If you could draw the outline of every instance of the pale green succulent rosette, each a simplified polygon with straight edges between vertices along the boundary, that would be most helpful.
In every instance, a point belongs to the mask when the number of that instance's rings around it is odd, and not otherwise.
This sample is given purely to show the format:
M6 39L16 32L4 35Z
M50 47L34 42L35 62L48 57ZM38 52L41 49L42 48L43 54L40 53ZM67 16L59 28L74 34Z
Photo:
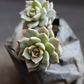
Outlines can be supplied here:
M38 31L29 28L27 31L26 37L25 37L22 39L18 41L20 49L20 51L18 55L18 58L25 61L29 72L36 70L42 70L46 71L47 69L50 65L51 64L59 63L59 58L62 54L62 50L60 45L60 41L58 39L54 38L54 34L53 34L52 30L49 30L44 27L41 27Z
M25 10L24 10L21 12L20 13L22 19L25 20L24 24L24 28L34 28L38 26L39 27L45 26L49 29L52 29L52 23L55 18L56 14L56 12L53 8L53 2L49 3L49 1L43 0L36 0L32 1L26 1L26 6Z

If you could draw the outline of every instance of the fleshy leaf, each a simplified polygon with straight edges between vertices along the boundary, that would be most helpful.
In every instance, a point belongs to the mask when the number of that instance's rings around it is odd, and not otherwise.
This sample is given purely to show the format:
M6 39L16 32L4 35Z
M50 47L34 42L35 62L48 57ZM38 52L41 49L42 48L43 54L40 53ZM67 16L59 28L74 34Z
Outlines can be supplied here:
M49 4L49 9L53 9L53 2L52 2L50 3Z
M38 66L40 64L38 63L36 64L30 60L26 60L26 64L28 69L30 68L34 68Z
M35 55L33 51L32 52L32 57L37 58L35 57L39 57Z
M27 37L24 38L21 40L16 41L18 42L21 49L25 49L23 48L28 47L27 41L28 43L29 38L25 38Z
M28 72L30 72L38 70L38 67L34 67L36 68L30 68L29 67Z
M29 38L35 36L33 37L37 37L39 33L35 30L33 29L28 28L28 30L26 36Z
M52 24L52 20L50 19L48 23L48 25L51 25Z
M41 34L40 35L39 33L38 38L40 38L42 43L44 43L48 42L48 36L44 33Z
M60 58L62 55L62 49L60 45L59 46L56 50L57 53Z
M35 16L35 12L30 12L30 17L31 17Z
M50 20L56 13L54 9L50 9L47 14L47 16Z
M47 14L47 12L45 8L43 7L41 11L41 16L42 14L41 19L43 19Z
M36 43L35 45L43 50L45 50L45 47L43 43Z
M34 45L37 43L41 42L41 40L39 38L35 37L31 37L27 43L29 46Z
M26 1L26 8L32 5L33 1Z
M40 18L41 14L41 13L36 14L38 15L33 16L32 20L35 21L33 20L38 20Z
M34 8L37 7L41 8L42 7L39 1L34 0L32 4L32 5Z
M19 52L18 57L16 57L24 61L26 60L22 55L22 54L24 50L25 49L21 49Z
M30 13L32 6L30 6L24 10L26 11L26 12L29 17L30 17Z
M49 33L47 29L45 27L41 27L38 31L40 33L45 33L49 38Z
M52 36L49 40L50 43L57 49L59 46L60 42L61 41L53 37Z
M28 60L30 60L31 57L28 52L28 48L25 48L25 49L22 55L24 57Z
M43 49L42 51L39 47L39 56L42 56L43 54Z
M38 28L42 28L40 26L37 26L33 28L38 31L40 29Z
M41 57L33 58L32 56L31 60L36 64L40 62L42 60L43 56L39 56Z
M44 51L43 58L41 62L44 63L49 62L49 53L46 51Z
M54 37L54 34L52 30L49 30L49 38Z
M46 71L49 66L49 61L45 63L40 63L39 65L39 69Z
M46 49L50 55L53 54L53 53L55 49L55 47L50 43L46 43L45 45Z
M47 28L50 30L52 29L53 25L51 24L50 26L49 24Z
M59 63L59 58L57 53L55 52L51 55L50 56L50 61L52 64Z
M34 12L35 10L35 8L31 8L31 12Z
M39 25L40 26L47 26L48 22L48 17L43 18L40 22Z
M32 28L36 27L39 23L39 21L34 22L28 23L28 27L31 28Z
M25 12L24 14L21 15L21 18L24 20L29 22L32 21L30 17L26 16Z
M49 9L49 1L45 1L42 3L42 7L46 8L47 12Z
M35 7L36 11L36 13L37 15L40 11L39 7Z
M28 47L28 52L31 53L32 53L32 50L37 46L31 45L33 46Z
M39 1L41 3L47 0L36 0Z

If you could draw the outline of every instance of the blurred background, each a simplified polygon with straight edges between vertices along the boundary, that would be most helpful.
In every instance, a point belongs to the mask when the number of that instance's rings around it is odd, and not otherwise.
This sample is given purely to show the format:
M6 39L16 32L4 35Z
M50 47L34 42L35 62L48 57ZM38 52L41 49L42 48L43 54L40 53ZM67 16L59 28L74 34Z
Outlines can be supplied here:
M21 20L20 17L19 12L23 10L25 6L25 0L0 0L0 84L24 84L21 79L20 75L19 74L15 68L7 52L4 47L4 43L5 44L7 38L8 38L9 36L10 38L13 33L15 28ZM54 2L54 7L57 12L57 15L60 17L65 19L74 32L80 40L83 53L84 53L84 0L49 0Z

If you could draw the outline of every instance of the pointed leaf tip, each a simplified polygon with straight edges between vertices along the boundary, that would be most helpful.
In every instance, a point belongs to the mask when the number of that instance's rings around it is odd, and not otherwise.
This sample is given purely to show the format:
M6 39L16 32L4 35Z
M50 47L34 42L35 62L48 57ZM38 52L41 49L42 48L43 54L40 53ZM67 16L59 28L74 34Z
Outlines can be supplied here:
M50 55L53 54L53 53L55 49L55 48L52 44L48 42L48 43L45 44L46 49Z
M39 33L38 38L40 38L42 43L45 43L49 41L47 40L49 40L47 35L44 33L41 34L40 35Z
M37 43L41 42L41 40L39 38L35 37L31 37L27 43L29 46L34 45Z
M59 58L57 53L55 52L51 55L50 56L50 61L52 64L59 63Z
M35 36L33 37L37 37L39 33L35 30L33 29L28 28L26 36L29 38Z
M60 42L61 41L53 37L52 36L49 40L50 43L57 49L59 46Z

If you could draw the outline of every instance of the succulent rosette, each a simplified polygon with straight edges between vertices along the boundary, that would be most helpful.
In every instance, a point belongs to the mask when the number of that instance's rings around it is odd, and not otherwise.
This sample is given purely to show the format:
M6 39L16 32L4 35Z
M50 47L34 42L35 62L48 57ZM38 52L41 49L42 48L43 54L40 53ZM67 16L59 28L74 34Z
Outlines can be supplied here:
M52 28L52 22L55 18L56 14L56 12L53 8L53 2L49 3L49 1L43 0L36 0L32 1L26 1L26 6L25 10L24 10L21 12L20 13L22 19L25 20L24 24L24 28L34 28L38 26L39 27L45 26L50 29Z
M38 31L29 28L27 31L26 37L23 38L23 39L16 41L19 43L20 51L18 55L18 58L25 61L29 72L36 70L42 70L46 71L46 70L50 65L51 64L59 63L59 58L62 54L62 50L60 45L60 41L58 39L54 38L54 34L53 34L52 30L49 30L44 27L41 27Z

